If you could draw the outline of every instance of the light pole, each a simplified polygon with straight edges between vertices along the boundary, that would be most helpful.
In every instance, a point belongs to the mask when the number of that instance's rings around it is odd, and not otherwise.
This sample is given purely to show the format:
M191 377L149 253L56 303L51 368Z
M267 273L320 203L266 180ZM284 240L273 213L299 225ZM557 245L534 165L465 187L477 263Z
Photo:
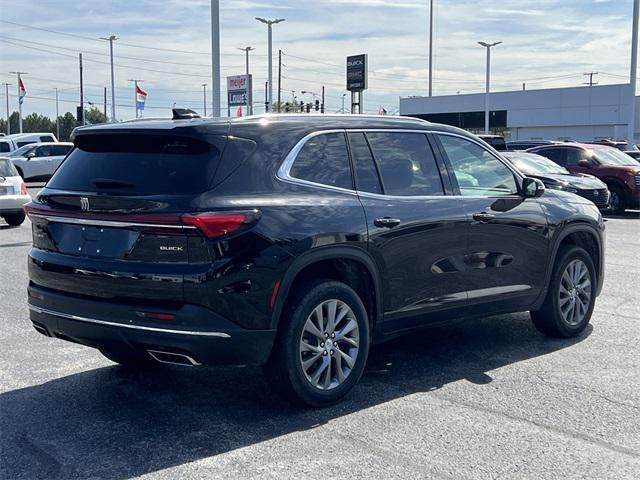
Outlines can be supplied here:
M249 79L250 72L249 65L249 53L256 49L250 46L242 48L238 48L238 50L245 52L246 58L246 75ZM252 81L249 85L248 98L248 115L253 115L253 94L252 92L253 88Z
M431 97L432 95L433 70L433 0L430 0L430 15L429 22L430 26L429 29L429 64L428 83L429 81L428 90L428 96Z
M54 88L55 92L56 113L56 137L59 141L60 136L59 129L59 112L58 91L58 87Z
M211 24L212 32L211 36L212 48L212 117L221 117L221 81L220 50L220 29L219 0L211 0Z
M501 41L497 42L491 43L482 42L478 42L478 44L486 48L486 83L485 106L485 134L489 134L490 101L490 70L491 48L498 45L502 43Z
M633 6L632 41L630 83L630 108L628 130L628 149L630 150L634 149L635 141L635 117L636 91L638 51L638 40L640 0L635 0Z
M113 58L113 42L119 38L114 35L107 37L99 37L103 40L109 41L110 47L110 59L111 81L111 98L112 102L111 109L111 121L116 123L116 118L115 89L114 65Z
M346 113L345 106L345 99L347 95L345 92L342 96L342 106L341 113L344 114Z
M9 89L10 83L4 83L5 88L6 102L7 123L6 127L7 129L7 135L11 135L10 124L10 119L9 98Z
M205 118L207 114L207 105L206 92L206 88L208 84L204 83L202 84L203 90L203 102L204 114Z
M273 92L272 69L272 25L280 23L285 21L285 19L281 19L269 20L260 17L256 17L256 20L268 26L268 84L267 107L267 111L272 111L273 99Z

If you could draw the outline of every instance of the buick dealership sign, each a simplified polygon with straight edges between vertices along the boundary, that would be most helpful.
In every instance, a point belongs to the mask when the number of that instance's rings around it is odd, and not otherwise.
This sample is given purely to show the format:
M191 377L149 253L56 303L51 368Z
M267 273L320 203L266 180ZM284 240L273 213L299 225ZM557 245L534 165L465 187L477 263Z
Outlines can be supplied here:
M347 65L346 69L347 85L346 89L349 91L362 91L368 88L368 54L361 54L359 55L351 56L347 57Z

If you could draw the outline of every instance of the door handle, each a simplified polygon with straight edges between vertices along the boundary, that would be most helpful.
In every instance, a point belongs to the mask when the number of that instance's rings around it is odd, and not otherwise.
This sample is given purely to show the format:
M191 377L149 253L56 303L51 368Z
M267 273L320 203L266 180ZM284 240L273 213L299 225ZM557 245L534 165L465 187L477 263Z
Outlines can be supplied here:
M385 218L379 218L374 220L374 224L376 227L383 228L393 228L399 225L400 225L401 221L402 220L388 217L383 217Z
M485 223L495 219L495 215L490 213L482 212L480 213L477 213L473 214L473 219L477 221Z

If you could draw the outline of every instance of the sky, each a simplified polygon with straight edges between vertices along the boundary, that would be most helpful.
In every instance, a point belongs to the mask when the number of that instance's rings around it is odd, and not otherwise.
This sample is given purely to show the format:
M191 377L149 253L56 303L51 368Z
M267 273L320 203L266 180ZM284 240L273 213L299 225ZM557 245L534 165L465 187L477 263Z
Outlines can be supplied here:
M104 87L110 87L108 43L98 38L115 34L119 39L114 43L117 118L133 118L134 91L130 79L142 79L141 87L149 93L145 116L167 116L173 104L203 112L203 82L211 86L210 0L94 0L87 2L67 0L0 0L0 82L11 83L9 95L10 109L17 110L16 77L8 72L23 71L28 95L23 106L23 114L34 112L55 116L55 88L59 89L60 111L74 111L79 101L78 52L83 52L85 100L102 107ZM283 18L287 21L273 27L274 55L283 50L282 100L312 101L312 96L301 91L319 93L325 85L327 112L340 111L345 90L345 57L352 54L369 53L369 88L364 95L365 113L375 113L383 106L390 114L399 111L399 97L427 95L429 0L309 0L303 1L221 0L221 27L222 77L244 73L244 53L237 48L252 45L251 71L254 76L255 113L264 112L264 86L267 76L267 28L253 17ZM632 0L484 0L480 1L434 0L434 95L482 92L485 87L485 51L477 41L504 41L492 51L492 91L532 89L583 85L585 72L599 72L593 79L601 84L628 83L630 65ZM2 87L0 110L5 117L5 93ZM277 90L277 58L274 58L274 86ZM226 112L226 93L223 79L222 102Z

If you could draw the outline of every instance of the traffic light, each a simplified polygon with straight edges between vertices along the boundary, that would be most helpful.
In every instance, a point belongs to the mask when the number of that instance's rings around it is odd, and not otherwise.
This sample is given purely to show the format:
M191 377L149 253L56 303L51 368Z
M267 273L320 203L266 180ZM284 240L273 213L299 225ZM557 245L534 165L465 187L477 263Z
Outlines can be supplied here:
M76 113L76 118L78 123L82 124L83 122L84 114L83 107L81 106L77 106Z
M320 102L317 98L315 101L315 110L317 113L320 109Z
M311 103L308 103L306 106L306 113L310 113L311 109Z

